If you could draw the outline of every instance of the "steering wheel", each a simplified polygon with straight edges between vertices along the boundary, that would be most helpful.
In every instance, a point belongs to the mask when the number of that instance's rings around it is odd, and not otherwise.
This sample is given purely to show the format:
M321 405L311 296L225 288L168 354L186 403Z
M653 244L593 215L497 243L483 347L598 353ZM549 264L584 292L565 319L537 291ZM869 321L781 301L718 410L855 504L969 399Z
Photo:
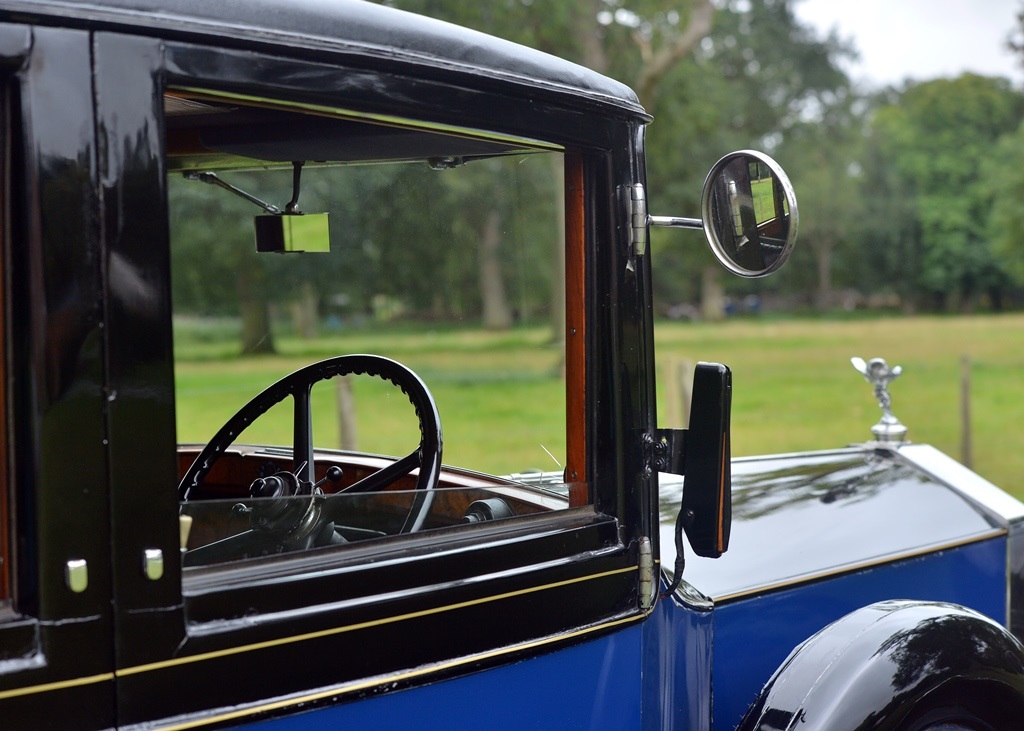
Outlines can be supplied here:
M194 492L203 482L213 465L247 426L290 395L294 404L293 473L278 473L285 476L272 485L253 483L253 496L291 497L310 496L310 507L303 519L302 534L313 540L321 528L340 516L343 501L332 495L313 497L319 492L313 484L315 477L310 395L313 385L323 380L351 374L363 374L387 380L405 393L416 412L421 436L418 447L414 451L360 480L336 494L377 491L418 469L415 498L400 533L419 531L429 513L440 472L442 449L441 425L435 401L424 382L411 369L396 361L372 354L356 354L329 358L302 368L279 380L255 397L232 416L202 450L183 477L178 487L179 501L194 499ZM217 542L235 553L268 540L255 529Z

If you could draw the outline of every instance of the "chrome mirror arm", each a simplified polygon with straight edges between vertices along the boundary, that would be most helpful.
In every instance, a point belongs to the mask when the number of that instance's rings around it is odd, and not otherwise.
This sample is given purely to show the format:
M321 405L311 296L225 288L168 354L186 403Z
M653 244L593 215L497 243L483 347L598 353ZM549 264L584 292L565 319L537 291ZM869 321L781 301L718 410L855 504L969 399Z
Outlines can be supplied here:
M259 207L268 213L278 215L282 213L281 209L271 204L265 202L245 191L225 181L212 172L205 172L187 171L182 175L186 180L202 182L220 187L250 202Z
M658 227L684 228L685 229L702 230L704 226L702 219L696 218L691 218L667 216L658 216L650 215L648 218L648 225Z

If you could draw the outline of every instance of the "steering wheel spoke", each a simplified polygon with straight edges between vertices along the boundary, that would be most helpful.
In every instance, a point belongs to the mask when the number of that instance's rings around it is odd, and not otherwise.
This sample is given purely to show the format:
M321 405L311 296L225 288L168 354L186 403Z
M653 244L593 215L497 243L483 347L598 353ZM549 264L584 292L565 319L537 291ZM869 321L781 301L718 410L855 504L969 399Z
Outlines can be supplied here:
M223 426L198 455L179 484L179 500L192 500L212 467L244 429L274 406L290 396L293 400L293 495L282 496L285 500L310 492L315 478L311 394L313 386L320 381L351 374L363 374L389 381L405 393L415 410L420 430L420 442L416 450L346 488L343 493L364 493L380 491L418 469L415 497L400 532L413 532L422 528L429 513L440 472L442 449L441 425L435 402L424 382L410 369L398 362L380 356L363 354L339 356L311 364L283 378L266 389L244 406ZM187 556L185 565L206 563L268 547L269 535L259 527L192 550ZM322 502L313 522L313 512L301 517L312 524L303 528L314 532L343 517L345 499L328 495ZM294 520L294 511L283 511L289 520Z
M339 491L339 493L362 493L378 491L384 487L411 473L421 462L418 451L414 451L408 455L377 471L365 477L353 484Z
M295 477L303 484L308 484L314 481L314 453L312 431L312 420L311 397L313 382L297 384L295 390L292 395L294 404L293 431L293 468Z

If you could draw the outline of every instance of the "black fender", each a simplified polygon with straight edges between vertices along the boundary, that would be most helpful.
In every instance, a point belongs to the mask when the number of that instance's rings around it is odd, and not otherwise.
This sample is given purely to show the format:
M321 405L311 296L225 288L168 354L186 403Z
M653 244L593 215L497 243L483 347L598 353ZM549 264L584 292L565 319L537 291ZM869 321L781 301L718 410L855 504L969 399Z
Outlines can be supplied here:
M738 728L744 731L769 731L826 729L833 731L880 729L924 729L942 721L975 729L1017 729L1024 720L1024 646L1001 625L974 611L953 604L910 601L884 601L861 608L832 623L794 649L759 694Z

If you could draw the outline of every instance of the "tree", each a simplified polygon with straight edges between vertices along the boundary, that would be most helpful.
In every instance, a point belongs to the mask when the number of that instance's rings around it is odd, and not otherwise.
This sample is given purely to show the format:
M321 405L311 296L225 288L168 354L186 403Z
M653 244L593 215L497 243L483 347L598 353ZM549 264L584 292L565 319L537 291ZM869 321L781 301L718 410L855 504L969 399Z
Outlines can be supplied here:
M794 126L788 133L780 150L780 156L786 160L787 171L798 193L800 247L812 253L814 262L813 279L804 271L807 280L804 287L814 291L814 303L819 310L826 310L836 305L834 292L836 261L851 253L860 222L863 218L860 190L862 139L861 118L857 111L857 97L848 90L831 98L828 106L820 105L818 113ZM839 270L846 285L855 284L856 256L848 256L848 264ZM799 256L793 264L801 262Z
M984 180L984 191L992 197L992 206L986 230L990 239L992 254L1008 274L1019 284L1024 284L1024 207L1021 203L1024 199L1024 121L1015 131L1002 137L983 166Z
M248 354L274 353L274 343L270 325L268 288L264 269L254 250L252 228L253 205L223 190L215 191L205 184L173 177L169 186L171 237L172 284L176 310L213 314L237 314L241 320L242 352ZM234 281L234 291L223 284Z
M670 211L678 215L699 211L699 197L705 172L725 151L750 147L767 150L798 178L801 161L816 154L821 145L834 145L834 140L815 132L817 126L846 110L852 116L855 99L838 61L853 52L835 36L821 37L795 19L791 2L757 0L749 2L731 2L720 7L713 29L693 57L681 63L662 83L672 93L662 93L651 110L655 118L648 135L648 158L658 162L649 168L651 210ZM651 243L661 276L655 283L655 294L661 302L691 299L697 290L713 293L721 269L700 246L680 243L678 233L654 232ZM830 269L816 264L799 249L788 267L768 281L727 280L726 287L748 292L779 288L788 285L813 286L816 271ZM803 219L815 206L800 205ZM698 286L703 268L708 287ZM804 196L805 186L797 185L798 199ZM838 122L830 128L847 134ZM803 169L813 170L810 162Z
M834 37L822 38L796 21L790 0L736 0L715 6L708 0L572 0L540 6L523 0L470 4L459 0L390 0L389 4L472 27L572 60L631 84L643 105L656 116L647 136L648 159L658 161L649 171L651 210L696 216L704 173L723 152L741 147L778 148L788 129L800 123L808 109L827 102L849 83L836 61L851 51ZM651 246L663 276L655 283L658 299L677 300L700 288L702 268L716 265L697 247L679 243L680 233L654 232Z
M1010 282L1005 264L993 255L987 229L992 199L981 167L1000 136L1015 129L1024 111L1024 97L1005 80L965 74L955 79L942 79L911 85L877 109L872 122L870 144L879 158L886 160L891 168L882 170L887 179L865 178L866 186L887 187L902 196L901 209L912 214L909 222L896 217L890 222L909 238L900 245L908 254L888 276L908 282L908 295L918 302L935 307L970 309L983 292L999 293Z

